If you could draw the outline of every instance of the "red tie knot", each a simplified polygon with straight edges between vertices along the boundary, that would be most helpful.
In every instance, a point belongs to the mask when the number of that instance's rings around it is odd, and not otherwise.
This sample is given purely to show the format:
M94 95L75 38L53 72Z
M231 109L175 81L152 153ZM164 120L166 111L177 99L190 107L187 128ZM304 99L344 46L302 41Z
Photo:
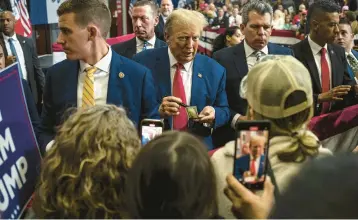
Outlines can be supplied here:
M326 52L326 48L323 47L321 50L321 55L324 56L325 56Z

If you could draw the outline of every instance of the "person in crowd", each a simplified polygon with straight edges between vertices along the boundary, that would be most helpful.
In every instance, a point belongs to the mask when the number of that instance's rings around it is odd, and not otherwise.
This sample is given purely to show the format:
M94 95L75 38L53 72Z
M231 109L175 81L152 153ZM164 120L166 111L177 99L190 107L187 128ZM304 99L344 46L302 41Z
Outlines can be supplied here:
M227 28L224 33L217 36L213 42L213 49L212 53L216 53L215 52L227 47L230 47L238 44L244 39L244 35L241 32L240 28L237 26L233 26L228 28Z
M38 127L40 123L40 119L36 105L32 94L28 84L26 80L22 78L21 80L23 88L25 100L26 102L28 111L32 126L36 136L38 133ZM6 63L7 51L3 48L5 48L5 46L1 40L0 43L0 72L7 66L11 64L11 60L10 63Z
M283 12L279 11L281 10L276 10L274 13L272 23L273 29L280 30L282 30L284 25L284 16Z
M340 18L346 18L346 14L349 10L349 7L346 5L342 7L342 12L341 10Z
M224 10L221 8L219 8L217 9L218 13L217 17L215 17L211 25L212 28L215 29L224 28L228 28L229 26L229 18L225 16Z
M358 167L358 157L353 153L348 155L341 155L318 160L306 165L296 177L292 179L291 183L286 193L276 199L276 203L270 215L270 218L277 219L356 219L358 216L356 205L358 201L356 194L358 181L357 175L354 175Z
M358 22L356 18L357 18L357 16L356 12L351 11L347 11L349 12L346 12L346 18L349 22L352 28L352 31L353 35L357 35L358 33Z
M348 66L347 67L348 72L351 78L357 82L358 82L358 52L354 50L353 51L354 41L354 35L352 31L352 28L349 23L348 20L343 18L344 19L340 19L339 26L339 34L337 35L334 43L341 45L345 50L345 54L347 59Z
M160 218L175 219L207 219L218 218L216 192L215 174L204 144L196 138L188 133L173 131L164 133L160 136L157 136L142 149L135 160L129 173L126 191L127 195L127 201L131 218L145 218L156 219Z
M133 5L132 14L132 19L133 31L136 37L130 40L113 45L112 48L115 52L121 55L130 59L136 54L148 49L158 48L161 47L166 46L166 43L156 37L155 32L155 27L159 21L158 12L158 8L155 2L148 0L141 0L143 1L138 1Z
M292 30L291 17L290 15L286 15L285 18L285 22L283 26L283 30Z
M112 104L124 107L128 113L128 117L138 126L142 118L159 118L158 111L159 104L153 95L155 89L151 72L145 67L115 53L108 45L105 39L110 29L111 20L109 8L100 0L67 0L61 4L57 11L59 18L59 25L60 33L57 40L63 47L67 57L67 59L49 68L46 77L46 83L44 95L44 106L41 118L41 124L39 128L39 142L43 152L47 145L55 135L55 127L61 124L63 115L67 108L72 107L84 108L95 105Z
M69 117L59 129L52 148L47 153L42 163L38 186L35 193L33 204L36 218L58 218L62 219L66 218L75 219L83 218L87 219L130 218L126 207L127 203L124 190L127 179L128 172L141 146L134 124L127 118L125 110L113 105L102 105L83 109L79 109Z
M300 18L299 22L295 25L293 25L293 29L296 30L296 38L301 39L299 40L304 40L306 36L306 29L307 17L307 13L306 11L302 11L300 14Z
M2 0L4 1L0 1L0 12L5 11L10 11L11 9L11 5L10 0Z
M355 82L349 76L347 69L347 62L344 49L334 44L335 36L339 34L339 6L330 0L316 0L310 7L308 11L308 20L310 27L310 32L308 37L302 41L292 46L295 57L304 64L311 74L313 91L315 115L326 113L341 109L358 101L355 98L356 93Z
M271 122L270 136L268 152L268 158L272 175L268 175L275 180L275 190L278 196L284 194L295 176L300 173L304 165L318 158L330 157L332 154L329 150L322 147L318 139L312 132L307 129L306 125L313 116L313 101L311 77L308 71L303 64L291 56L267 56L248 73L247 86L247 100L249 105L248 116L250 120L267 120ZM242 204L248 201L245 195L239 192L230 192L234 188L229 182L229 188L225 189L227 197L234 203L239 202ZM231 152L231 157L227 156L219 158L215 154L211 157L214 161L214 168L219 167L220 163L230 163L227 161L223 162L223 160L229 160L233 161L234 146L230 149L226 149L227 152ZM221 172L221 183L218 179L218 187L225 187L221 185L226 175L232 173L232 168L226 167L227 171L215 169L216 173ZM225 210L232 205L229 202L219 197L219 203L226 202ZM255 217L267 217L267 209L263 208L261 215ZM232 214L236 215L245 212L243 205L241 208ZM244 216L242 218L250 218L251 216ZM219 208L219 215L223 214ZM235 210L236 205L232 204ZM229 175L228 179L233 179Z
M38 110L40 111L42 107L42 101L43 91L45 83L45 77L43 71L41 70L36 50L36 48L32 39L24 37L15 33L15 17L11 11L5 11L0 14L0 28L2 32L2 36L0 40L3 41L4 49L6 49L8 55L12 62L19 62L19 70L22 77L28 84L30 88L35 102Z
M157 98L161 103L159 110L161 117L165 119L166 128L171 128L175 130L185 130L199 136L204 137L209 149L213 148L211 137L212 129L215 129L227 123L229 119L229 111L225 89L226 77L225 69L215 61L209 57L197 54L200 35L207 23L203 15L198 12L181 9L177 9L168 18L165 28L165 37L168 43L168 47L151 50L135 55L134 60L152 70L157 88ZM189 117L187 113L188 109L182 106L191 106L196 108L198 112L197 118Z
M298 26L300 22L301 18L302 12L306 12L304 13L307 14L306 7L304 4L300 4L302 5L299 5L299 10L297 14L293 17L292 21L292 25L294 25Z
M213 4L214 4L216 8L222 8L225 4L223 0L215 0Z
M234 128L238 119L244 120L245 118L247 103L240 95L240 87L241 81L246 75L249 70L259 61L260 57L269 54L286 54L290 55L292 53L290 49L269 43L269 38L272 31L272 7L264 1L253 0L244 5L242 14L243 22L240 27L245 39L238 45L224 49L214 53L213 58L218 61L218 63L225 67L227 74L226 90L231 113L230 122L226 125L214 132L214 146L222 146L229 141L234 139Z
M172 12L173 10L173 5L172 0L162 0L160 6L160 10L159 21L157 25L155 27L155 36L159 39L163 41L165 41L164 36L164 26L166 22L167 19Z
M357 11L358 9L358 0L348 0L348 6L351 11Z
M238 26L238 28L241 24L242 22L242 17L243 16L239 15L239 7L234 7L232 12L232 16L229 17L229 25L230 27L234 26Z

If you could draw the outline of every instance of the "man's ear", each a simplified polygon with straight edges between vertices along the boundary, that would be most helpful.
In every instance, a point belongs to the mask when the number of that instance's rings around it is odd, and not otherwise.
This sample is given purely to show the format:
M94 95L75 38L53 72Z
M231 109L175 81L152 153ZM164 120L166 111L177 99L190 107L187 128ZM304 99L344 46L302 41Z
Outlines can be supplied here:
M97 29L99 28L93 25L89 25L87 28L88 34L88 39L91 40L95 39L97 36L101 34L99 29Z
M310 25L311 27L309 28L311 28L315 31L317 31L318 30L319 22L315 20L312 20L311 24Z
M159 22L159 16L158 15L154 17L154 26L157 26Z
M245 24L240 24L240 29L241 33L244 33L244 28L245 30L246 26Z
M165 32L164 35L165 42L169 43L169 36L167 32Z

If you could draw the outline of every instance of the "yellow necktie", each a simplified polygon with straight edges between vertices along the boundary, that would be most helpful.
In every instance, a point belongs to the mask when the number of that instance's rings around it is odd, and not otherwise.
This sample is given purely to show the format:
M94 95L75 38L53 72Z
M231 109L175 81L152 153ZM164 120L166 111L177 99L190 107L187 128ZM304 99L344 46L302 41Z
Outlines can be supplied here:
M82 107L84 108L88 107L93 106L95 105L94 90L94 74L97 69L96 67L89 67L85 69L86 74L84 82L82 100Z

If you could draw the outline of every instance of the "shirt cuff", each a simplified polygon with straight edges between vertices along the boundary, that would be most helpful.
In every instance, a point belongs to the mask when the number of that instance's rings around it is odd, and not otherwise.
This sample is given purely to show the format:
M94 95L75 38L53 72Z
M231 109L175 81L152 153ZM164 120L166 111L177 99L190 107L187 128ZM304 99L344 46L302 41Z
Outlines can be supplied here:
M231 122L231 126L234 130L236 128L236 124L239 119L240 116L243 116L241 114L237 113L233 118Z

